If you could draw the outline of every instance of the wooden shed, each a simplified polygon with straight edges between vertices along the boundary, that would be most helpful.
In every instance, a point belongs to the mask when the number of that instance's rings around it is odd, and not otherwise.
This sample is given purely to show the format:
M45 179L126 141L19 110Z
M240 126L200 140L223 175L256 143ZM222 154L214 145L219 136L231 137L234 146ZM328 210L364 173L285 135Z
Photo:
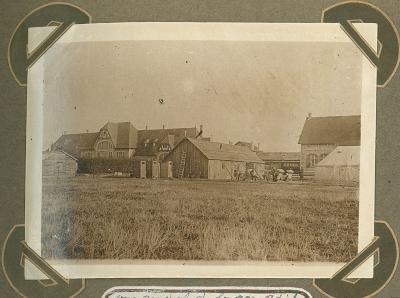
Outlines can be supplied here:
M254 169L260 177L264 174L264 163L255 153L246 147L207 141L199 139L185 138L175 146L175 148L164 158L163 163L167 163L172 162L172 173L174 178L199 178L217 180L234 180L239 172L243 174L250 169Z
M42 157L42 177L74 177L76 174L78 166L77 159L71 155L65 152L61 151L44 151Z

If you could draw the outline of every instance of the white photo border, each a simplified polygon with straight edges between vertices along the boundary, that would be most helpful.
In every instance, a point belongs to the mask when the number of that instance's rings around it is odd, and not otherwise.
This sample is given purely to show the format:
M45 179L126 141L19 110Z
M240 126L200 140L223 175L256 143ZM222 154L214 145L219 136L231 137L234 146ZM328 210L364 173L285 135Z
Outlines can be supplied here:
M56 43L135 40L193 40L307 42L339 42L354 43L341 28L340 24L320 23L305 24L275 23L145 23L75 24ZM49 264L62 275L67 278L331 278L346 263L314 262L217 261L110 260L99 260L48 260ZM41 256L42 161L43 125L43 86L44 54L28 71L27 98L26 168L25 209L25 232L27 244ZM372 241L374 234L375 161L376 101L376 68L363 54L362 65L361 132L359 210L358 252L362 250ZM373 49L377 49L377 24L356 23L355 27ZM49 27L29 28L29 49L38 44L53 29ZM372 257L349 276L370 279L373 275L373 262ZM40 279L47 278L28 260L25 265L25 274L27 279Z

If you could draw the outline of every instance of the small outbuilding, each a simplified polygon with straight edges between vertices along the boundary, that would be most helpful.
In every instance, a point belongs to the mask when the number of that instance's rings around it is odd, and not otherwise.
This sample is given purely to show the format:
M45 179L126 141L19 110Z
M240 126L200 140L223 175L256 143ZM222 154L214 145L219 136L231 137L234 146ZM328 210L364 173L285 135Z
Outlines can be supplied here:
M71 155L65 152L61 151L44 151L42 157L42 177L74 177L76 174L78 166L77 159Z
M315 179L316 181L339 184L351 184L359 182L360 158L360 146L338 146L316 166Z
M185 138L175 146L175 148L164 158L163 163L172 165L172 174L174 178L199 178L217 180L235 180L239 174L244 174L248 171L253 170L260 178L264 175L265 166L263 161L258 157L256 153L244 146L237 146L228 144L206 141L199 139ZM165 164L162 168L166 167Z

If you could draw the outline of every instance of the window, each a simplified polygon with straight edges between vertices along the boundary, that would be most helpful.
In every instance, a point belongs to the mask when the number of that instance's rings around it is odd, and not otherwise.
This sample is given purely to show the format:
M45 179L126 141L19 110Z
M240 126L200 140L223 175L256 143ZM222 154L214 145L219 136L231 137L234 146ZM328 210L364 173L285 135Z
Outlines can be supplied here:
M85 158L91 158L91 152L89 151L84 151L86 152L82 152L82 157Z
M102 130L101 133L101 137L103 138L107 138L108 136L108 134L106 130Z
M119 158L124 158L125 156L125 152L118 151L116 155L118 159Z
M101 141L103 142L99 142L97 146L98 149L101 150L108 149L112 149L113 147L111 142L107 141Z
M318 162L318 157L317 155L312 153L307 156L307 160L306 164L308 168L312 168L315 167L315 166Z

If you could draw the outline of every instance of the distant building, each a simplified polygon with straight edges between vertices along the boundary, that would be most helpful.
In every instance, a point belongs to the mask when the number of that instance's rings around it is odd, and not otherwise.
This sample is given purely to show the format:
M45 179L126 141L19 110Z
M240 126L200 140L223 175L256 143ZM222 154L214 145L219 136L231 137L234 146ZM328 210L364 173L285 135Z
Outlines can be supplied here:
M343 116L321 117L312 117L309 115L306 119L303 129L298 142L301 146L301 165L303 169L304 175L314 175L317 164L332 152L337 146L360 146L361 124L361 116Z
M67 153L60 151L44 151L42 157L42 177L72 177L76 175L78 165L77 164L77 159Z
M246 147L253 151L259 151L259 146L260 148L259 144L258 146L253 145L253 142L252 142L239 141L234 144L237 146L241 146Z
M290 169L297 173L300 171L301 152L265 152L259 151L261 152L257 152L258 157L264 161L265 163L266 170L271 170L272 168L279 169L289 170Z
M172 177L179 178L185 177L190 178L196 178L230 180L234 180L238 173L244 174L247 170L254 169L260 177L264 174L264 163L255 153L245 146L240 146L207 141L199 139L185 138L175 146L175 147L164 159L163 163L168 164L172 164Z
M180 141L186 137L189 138L195 138L199 134L199 130L195 127L190 128L161 129L147 130L143 130L139 131L138 138L138 144L135 156L136 159L143 157L155 159L161 161Z
M120 122L116 123L108 122L98 132L92 133L68 134L63 135L53 144L51 149L65 152L76 158L85 158L90 159L95 158L118 159L126 159L131 158L149 160L161 160L169 152L173 149L176 144L186 137L195 138L202 130L202 126L200 126L200 132L196 127L167 129L150 129L138 130L129 122Z

